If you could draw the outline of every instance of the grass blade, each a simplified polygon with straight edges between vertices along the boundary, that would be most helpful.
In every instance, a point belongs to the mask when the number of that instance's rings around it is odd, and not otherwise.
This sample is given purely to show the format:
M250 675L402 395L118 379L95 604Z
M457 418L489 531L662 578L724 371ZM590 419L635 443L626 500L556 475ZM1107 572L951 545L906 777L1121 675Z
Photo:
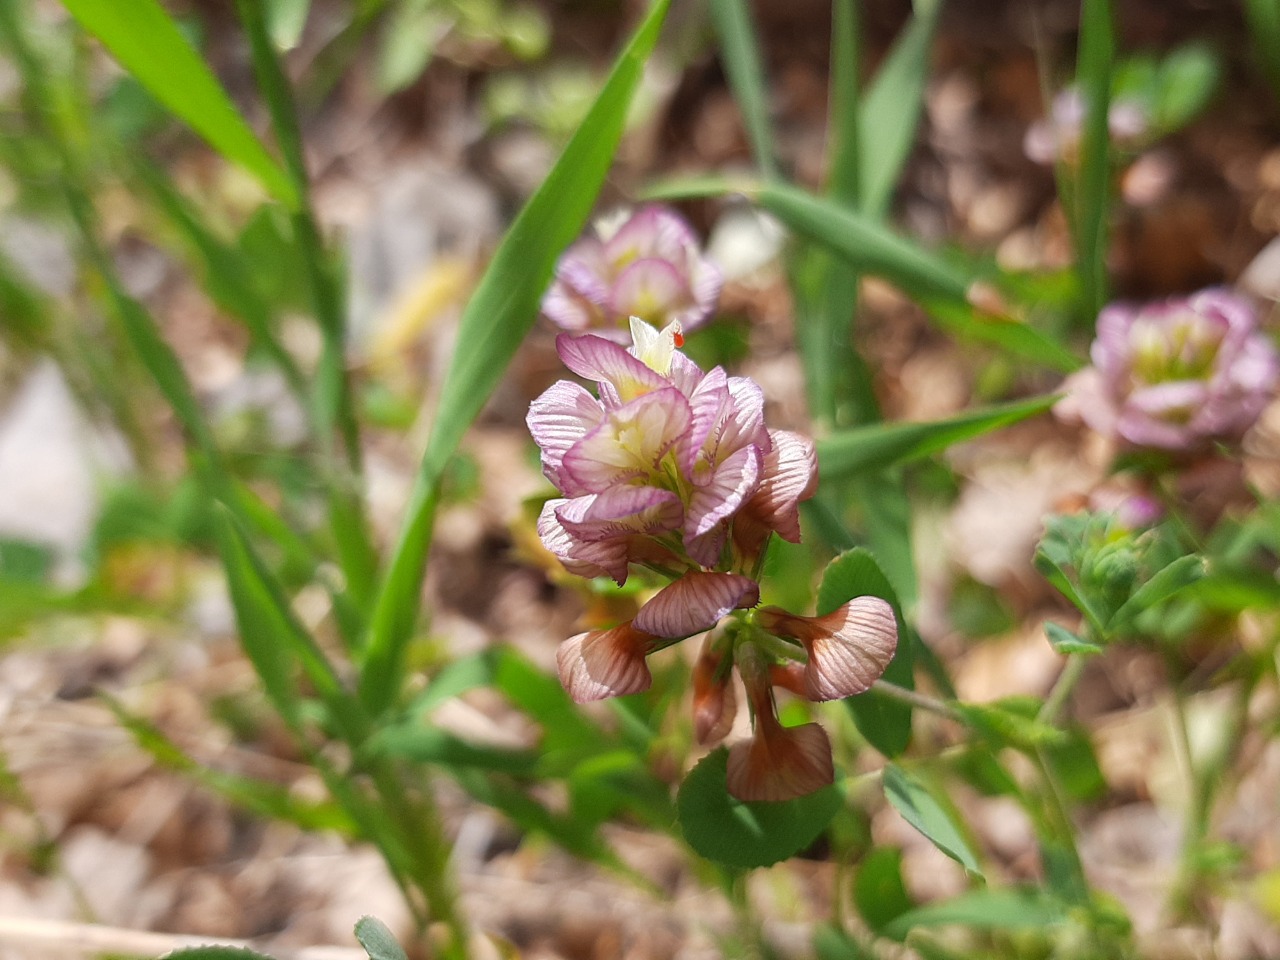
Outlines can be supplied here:
M1076 247L1084 309L1089 317L1096 316L1107 301L1106 255L1108 243L1108 216L1111 172L1109 150L1108 118L1116 44L1114 17L1109 0L1083 0L1077 73L1082 95L1087 106L1082 129L1079 177L1076 192Z
M872 219L844 208L840 203L815 197L799 188L778 184L762 184L755 193L757 202L796 232L829 248L854 267L864 272L881 276L914 295L929 295L967 305L966 295L973 279L942 260Z
M833 435L818 442L820 476L823 481L885 468L940 452L950 445L982 435L1047 411L1059 398L1053 395L968 412L949 419L919 423L895 423L864 426Z
M858 117L858 141L867 147L860 156L859 173L861 208L868 216L884 217L892 193L915 140L930 64L930 49L943 0L916 0L914 16L897 40L862 101Z
M1244 0L1244 10L1249 27L1249 32L1257 50L1259 62L1277 96L1280 97L1280 6L1273 0Z
M243 322L257 344L286 378L296 396L305 397L306 385L298 366L275 337L273 311L257 291L249 268L236 249L220 240L204 225L190 205L162 172L145 162L138 162L134 168L139 180L151 194L160 210L172 224L184 242L202 263L206 290L215 302L230 314Z
M97 37L118 61L168 110L187 124L221 154L253 173L273 197L292 209L300 200L293 183L264 147L232 103L221 85L157 0L64 0L65 7L86 31Z
M779 174L769 116L765 77L758 40L748 4L743 0L710 0L711 16L720 39L720 55L743 120L759 168L766 179L776 179Z
M460 320L458 348L445 381L435 421L408 509L408 516L376 600L360 681L361 700L375 714L388 707L400 687L403 654L418 615L420 587L430 544L441 475L464 434L505 371L522 339L538 315L540 299L550 281L559 253L576 238L587 220L621 137L628 108L671 2L657 0L615 65L600 94L545 181L513 223Z
M310 635L294 615L281 589L230 514L219 510L217 524L218 540L243 647L261 678L273 703L284 718L296 729L301 723L301 699L293 675L294 664L299 665L350 741L357 742L362 738L362 720L358 705L345 691L332 666Z

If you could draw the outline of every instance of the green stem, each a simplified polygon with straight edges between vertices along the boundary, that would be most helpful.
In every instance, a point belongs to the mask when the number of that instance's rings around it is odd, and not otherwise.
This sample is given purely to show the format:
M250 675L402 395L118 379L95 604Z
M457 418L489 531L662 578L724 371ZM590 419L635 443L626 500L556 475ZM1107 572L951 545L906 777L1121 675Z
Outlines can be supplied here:
M1070 654L1067 659L1066 665L1058 677L1037 716L1038 721L1048 724L1054 724L1074 689L1083 675L1086 664L1085 656L1079 654Z
M1038 817L1042 830L1050 835L1046 838L1054 843L1053 852L1063 855L1055 862L1066 871L1065 882L1071 897L1079 906L1091 907L1088 884L1075 838L1076 832L1059 783L1043 749L1038 747L1032 756L1043 785L1041 812ZM1051 864L1046 863L1046 872L1052 872Z
M963 724L967 721L962 714L943 701L916 692L884 680L875 680L870 689L871 693L906 703L914 707Z
M1209 834L1214 802L1225 775L1237 756L1243 739L1241 734L1248 722L1248 707L1256 681L1256 674L1250 673L1240 686L1226 729L1222 731L1219 749L1197 769L1187 719L1187 697L1181 685L1175 686L1173 706L1176 750L1180 755L1188 782L1189 803L1181 843L1178 874L1171 889L1166 911L1174 921L1182 921L1194 912L1197 891L1201 888L1201 857L1204 844Z

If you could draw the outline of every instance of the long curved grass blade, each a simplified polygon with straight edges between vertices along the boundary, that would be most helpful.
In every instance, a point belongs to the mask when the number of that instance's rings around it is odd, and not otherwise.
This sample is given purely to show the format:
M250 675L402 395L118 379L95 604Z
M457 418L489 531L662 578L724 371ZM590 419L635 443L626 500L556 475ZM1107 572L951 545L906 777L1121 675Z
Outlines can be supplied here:
M762 184L754 196L757 202L795 231L831 249L848 263L864 272L881 276L915 296L933 296L964 305L973 278L872 219L844 208L841 204L816 197L798 188L779 184Z
M741 113L757 164L766 180L779 177L769 116L765 78L757 35L746 0L711 0L709 7L720 41L720 55Z
M878 470L940 452L949 446L984 434L1045 412L1060 398L1055 395L971 411L952 418L930 422L877 424L851 429L818 441L818 457L821 480L825 480Z
M614 66L599 95L545 181L516 218L459 321L458 347L443 387L435 421L409 506L407 519L376 600L360 680L360 697L375 715L388 706L400 688L403 654L418 614L420 588L431 538L440 477L463 435L503 375L521 341L538 315L540 300L552 276L557 257L582 230L607 173L623 131L628 109L671 2L657 0Z
M272 196L292 209L300 199L293 183L261 143L232 103L224 89L157 0L64 0L65 7L87 32L95 36L153 97L205 139L214 149L254 174Z

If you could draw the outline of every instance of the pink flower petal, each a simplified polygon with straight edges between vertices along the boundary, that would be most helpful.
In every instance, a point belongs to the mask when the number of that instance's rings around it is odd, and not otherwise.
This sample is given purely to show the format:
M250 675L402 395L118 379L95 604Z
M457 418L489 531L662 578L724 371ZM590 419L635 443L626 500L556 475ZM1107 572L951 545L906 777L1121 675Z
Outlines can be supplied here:
M627 537L637 534L654 534L680 528L684 509L678 496L670 491L645 486L625 486L612 488L598 495L588 495L564 502L555 513L570 537L582 542L595 542Z
M730 748L727 762L726 785L731 795L744 802L781 802L810 794L834 782L834 768L830 743L824 730L814 723L788 728L781 727L773 717L770 723L758 715L755 736L750 740L737 743Z
M800 542L799 502L812 496L817 482L816 454L813 442L807 438L789 431L769 431L774 447L765 458L763 475L758 489L746 506L743 527L738 538L745 543L763 540L761 532L775 531L786 540L795 543Z
M726 653L714 647L715 634L710 634L693 669L692 682L695 737L698 743L703 745L719 741L729 732L736 717L736 696L732 678L731 664L725 663Z
M610 294L609 311L616 316L636 317L659 326L666 326L673 318L675 313L688 302L690 296L684 279L675 266L666 260L650 258L640 258L631 263L617 276Z
M687 474L692 472L699 456L711 440L714 447L712 434L716 427L723 424L731 399L726 376L722 368L716 367L706 374L688 398L692 416L690 429L683 444L680 458L682 468Z
M628 545L626 540L620 539L591 542L578 539L565 528L558 515L559 511L576 501L553 498L544 504L537 525L539 536L546 549L554 555L570 573L588 578L608 576L620 585L625 582L628 572Z
M808 699L819 701L841 699L866 691L883 673L894 656L898 639L897 623L892 607L880 598L864 596L850 601L828 616L817 620L830 630L806 645L810 659L804 672Z
M704 478L695 478L698 483L694 488L685 518L685 534L687 538L697 537L707 533L719 523L732 517L760 486L763 458L757 446L748 446L742 448L718 465Z
M647 690L653 680L644 658L651 648L652 638L635 629L628 623L608 630L588 632L571 637L559 646L556 655L559 676L562 686L575 702L584 703Z
M564 493L572 497L587 491L567 489L561 469L564 454L604 419L604 411L599 401L581 386L569 381L559 381L551 386L531 404L526 420L531 435L540 448L544 474Z
M709 629L734 609L754 606L759 600L759 588L755 581L737 574L695 571L686 574L663 589L643 606L633 621L636 628L652 635L668 639L683 638Z
M589 380L610 383L624 402L649 392L668 386L668 380L633 356L622 346L602 337L593 335L573 336L561 333L556 340L557 350L562 360L571 371Z
M683 395L672 386L639 397L609 411L604 421L566 451L562 460L563 467L583 488L599 492L612 486L650 477L660 472L659 463L669 450L682 441L690 426L691 412Z

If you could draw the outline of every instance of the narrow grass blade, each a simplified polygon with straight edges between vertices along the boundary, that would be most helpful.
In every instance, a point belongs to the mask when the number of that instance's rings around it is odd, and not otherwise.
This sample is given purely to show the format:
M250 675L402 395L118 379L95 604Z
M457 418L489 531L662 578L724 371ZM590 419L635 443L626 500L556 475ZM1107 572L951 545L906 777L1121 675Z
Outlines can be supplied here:
M759 204L795 231L832 249L851 265L865 272L881 276L913 295L932 295L963 304L973 278L871 219L843 208L841 204L816 197L798 188L777 184L763 184L755 195Z
M295 186L251 130L211 71L156 0L64 0L64 5L86 31L97 37L120 63L167 109L186 123L219 152L254 174L273 197L292 209L299 200Z
M271 308L257 292L249 267L235 248L214 235L201 221L198 215L163 173L148 163L139 161L134 168L140 182L147 188L159 208L203 267L204 286L216 304L243 323L257 344L286 378L296 395L305 397L306 385L301 372L292 358L283 348L274 334L275 319Z
M892 193L915 140L930 64L930 49L943 0L916 0L913 18L897 40L862 101L858 118L859 142L865 146L860 155L859 176L862 211L869 216L883 217L888 208Z
M710 12L720 39L720 55L743 120L759 168L766 179L776 179L779 173L773 143L766 88L766 82L759 44L748 3L744 0L710 0Z
M160 730L144 718L132 713L120 703L109 697L105 700L120 724L134 737L135 742L165 768L179 772L243 808L258 815L296 824L304 829L318 831L335 831L350 837L356 834L356 823L339 807L329 802L310 802L299 798L282 786L213 769L191 757Z
M1045 412L1059 399L1056 394L967 412L952 418L930 422L877 424L852 429L818 441L818 453L821 479L825 480L877 470L937 453L956 443L973 438Z
M344 689L331 664L293 613L280 588L229 513L220 510L216 521L219 545L239 628L242 645L262 680L273 703L282 715L296 728L301 722L302 701L294 675L295 666L300 667L348 738L357 743L363 736L361 711L354 699Z
M1109 0L1084 0L1082 5L1077 74L1086 107L1081 140L1079 178L1076 191L1076 247L1084 309L1087 315L1095 317L1107 301L1106 257L1108 242L1108 217L1111 175L1108 120L1116 45L1114 14Z
M461 319L456 353L445 381L435 421L408 509L408 516L376 601L360 682L361 700L376 715L394 700L401 683L403 654L418 615L420 588L430 544L440 476L464 434L503 374L538 313L540 300L552 276L557 257L583 228L604 180L621 137L628 108L669 8L670 0L657 0L615 65L599 96L541 187L524 207L502 242Z

